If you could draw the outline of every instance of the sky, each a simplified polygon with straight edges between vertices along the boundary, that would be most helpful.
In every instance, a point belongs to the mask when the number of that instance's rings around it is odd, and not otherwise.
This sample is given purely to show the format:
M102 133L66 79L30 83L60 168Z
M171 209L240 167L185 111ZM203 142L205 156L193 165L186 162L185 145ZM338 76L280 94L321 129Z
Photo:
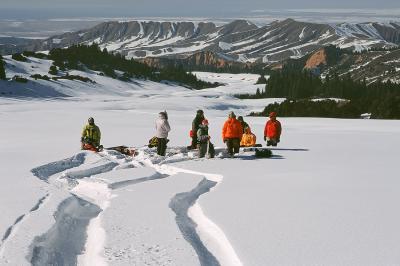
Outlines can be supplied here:
M321 0L66 0L1 0L0 15L0 19L9 16L30 16L63 17L96 16L185 16L234 16L238 14L245 14L258 13L275 9L363 9L384 9L391 10L394 8L400 8L400 0L331 0L327 1Z

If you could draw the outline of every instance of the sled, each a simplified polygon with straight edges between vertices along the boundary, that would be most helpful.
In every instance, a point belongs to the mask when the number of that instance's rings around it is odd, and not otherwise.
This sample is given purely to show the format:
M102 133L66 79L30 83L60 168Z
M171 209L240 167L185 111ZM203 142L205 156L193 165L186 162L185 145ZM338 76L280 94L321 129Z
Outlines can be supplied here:
M105 149L107 150L111 150L120 152L120 153L125 155L132 156L132 157L138 155L138 153L134 148L125 146L116 146L114 147L110 147Z
M258 158L269 158L273 156L271 149L267 148L253 147L249 147L247 148L243 148L243 152L255 152L255 157Z
M82 148L82 150L84 150L96 152L101 152L103 150L103 146L101 145L100 145L97 147L94 146L94 145L87 143L85 143Z

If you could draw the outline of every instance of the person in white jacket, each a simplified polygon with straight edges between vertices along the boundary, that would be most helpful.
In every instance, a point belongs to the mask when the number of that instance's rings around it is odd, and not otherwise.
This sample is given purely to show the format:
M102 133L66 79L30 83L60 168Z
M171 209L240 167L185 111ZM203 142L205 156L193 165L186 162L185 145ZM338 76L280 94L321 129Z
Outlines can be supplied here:
M157 147L157 154L161 156L165 156L167 146L167 142L168 134L171 131L170 126L168 120L168 116L166 111L159 113L159 117L156 121L156 127Z

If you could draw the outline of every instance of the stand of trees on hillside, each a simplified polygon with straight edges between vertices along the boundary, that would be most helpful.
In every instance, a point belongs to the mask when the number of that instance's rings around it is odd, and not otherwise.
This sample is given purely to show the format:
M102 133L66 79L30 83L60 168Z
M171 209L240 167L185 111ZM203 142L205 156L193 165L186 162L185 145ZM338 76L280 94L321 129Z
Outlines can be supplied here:
M133 59L129 60L119 54L110 53L105 49L101 50L96 43L90 46L82 45L77 45L62 49L58 48L50 51L48 58L54 61L54 65L58 67L60 71L71 69L84 70L89 69L102 72L105 75L114 78L118 78L126 81L132 78L147 79L158 82L160 81L167 80L196 89L201 89L219 86L221 84L215 83L211 83L200 80L194 75L186 72L184 68L171 67L160 69L153 68L143 63L138 62ZM124 75L118 75L115 71L121 71Z
M243 99L250 98L254 99L263 98L286 98L288 101L278 104L267 106L263 112L252 115L268 115L269 112L274 109L282 116L310 116L333 117L359 117L364 113L371 113L371 118L400 119L400 85L389 81L383 82L379 80L376 82L368 85L365 80L361 82L352 80L350 76L340 77L336 75L332 76L327 76L324 81L318 76L306 71L298 71L284 70L275 72L271 75L264 90L255 94L235 95L239 98ZM337 98L350 100L345 102L328 101L312 102L312 98Z
M0 56L0 80L5 80L6 78L5 68L5 64L1 55Z

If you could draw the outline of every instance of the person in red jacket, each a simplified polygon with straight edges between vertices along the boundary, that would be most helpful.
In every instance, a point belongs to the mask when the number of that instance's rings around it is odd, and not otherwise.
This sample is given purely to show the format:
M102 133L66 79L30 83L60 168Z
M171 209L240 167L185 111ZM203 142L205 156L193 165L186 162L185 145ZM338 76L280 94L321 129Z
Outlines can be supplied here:
M234 112L230 112L228 120L225 122L222 131L222 138L224 142L227 146L228 152L232 158L234 154L239 152L240 144L241 139L243 134L243 129L240 121L237 120L235 115Z
M282 129L281 128L281 124L276 118L277 115L276 112L271 112L269 115L270 120L268 120L265 126L264 133L264 139L267 143L267 146L276 146L280 142L280 138Z

